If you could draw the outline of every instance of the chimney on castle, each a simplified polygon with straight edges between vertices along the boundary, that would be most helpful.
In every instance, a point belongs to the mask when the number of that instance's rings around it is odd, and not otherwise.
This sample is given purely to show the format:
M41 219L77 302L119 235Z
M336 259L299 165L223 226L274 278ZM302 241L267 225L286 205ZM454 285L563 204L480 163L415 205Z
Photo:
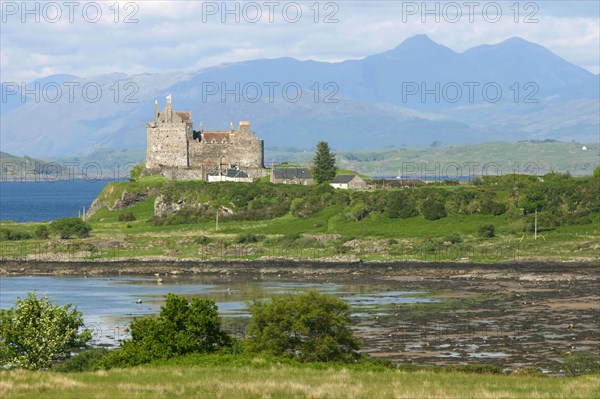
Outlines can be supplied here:
M275 163L276 162L272 161L271 169L273 173L275 169Z
M166 98L167 104L166 102L167 117L167 121L171 123L173 122L172 100L172 96L170 93Z
M157 121L158 117L158 102L159 101L155 100L154 107L154 120Z

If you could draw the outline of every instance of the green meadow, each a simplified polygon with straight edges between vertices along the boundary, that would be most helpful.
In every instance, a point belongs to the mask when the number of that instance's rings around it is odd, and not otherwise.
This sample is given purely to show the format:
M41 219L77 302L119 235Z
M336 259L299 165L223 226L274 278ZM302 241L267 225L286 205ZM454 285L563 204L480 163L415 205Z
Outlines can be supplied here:
M125 369L116 369L77 373L64 373L52 371L30 371L16 370L0 372L0 394L4 398L26 398L37 397L60 398L177 398L191 397L216 398L442 398L591 398L600 396L600 376L596 374L574 377L555 378L532 375L479 374L441 369L415 368L410 370L396 369L372 365L352 365L317 363L299 363L286 359L266 358L262 356L244 357L229 355L191 355L164 362Z

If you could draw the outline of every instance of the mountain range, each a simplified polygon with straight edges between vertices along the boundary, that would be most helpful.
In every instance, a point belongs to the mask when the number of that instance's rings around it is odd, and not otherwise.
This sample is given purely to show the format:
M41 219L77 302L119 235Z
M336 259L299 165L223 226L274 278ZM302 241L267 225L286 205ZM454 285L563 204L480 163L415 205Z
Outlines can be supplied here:
M422 146L438 141L446 144L549 139L597 142L600 134L600 76L566 61L542 46L514 37L494 45L481 45L460 53L433 41L425 35L416 35L388 51L360 59L337 62L302 61L291 58L261 59L219 65L192 72L129 75L118 73L82 78L71 75L54 75L26 84L3 82L0 91L2 98L0 143L3 151L39 157L60 156L89 153L100 148L137 148L145 146L145 122L152 120L154 100L162 110L167 95L172 94L174 108L179 111L192 111L195 130L201 122L204 129L227 129L232 121L248 120L267 147L286 146L310 148L319 140L327 140L337 151L389 146Z

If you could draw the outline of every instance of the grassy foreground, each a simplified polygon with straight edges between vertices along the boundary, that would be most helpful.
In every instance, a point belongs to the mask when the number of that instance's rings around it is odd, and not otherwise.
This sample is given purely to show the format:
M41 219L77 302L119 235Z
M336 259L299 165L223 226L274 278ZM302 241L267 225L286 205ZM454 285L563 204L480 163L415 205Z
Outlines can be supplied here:
M592 375L570 378L560 378L452 373L437 373L430 371L409 372L385 369L320 368L302 367L284 364L260 364L261 359L257 357L255 365L191 366L164 365L81 373L31 372L19 370L0 372L0 395L4 398L30 398L34 397L61 398L164 398L187 397L218 398L388 398L590 398L600 396L600 375Z

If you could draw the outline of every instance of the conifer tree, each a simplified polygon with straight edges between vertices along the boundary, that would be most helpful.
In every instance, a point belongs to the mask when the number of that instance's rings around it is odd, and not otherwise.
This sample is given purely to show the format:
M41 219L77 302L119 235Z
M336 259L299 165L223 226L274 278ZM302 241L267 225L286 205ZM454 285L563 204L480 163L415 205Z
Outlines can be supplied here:
M320 141L317 145L314 163L313 175L317 184L333 180L336 174L336 162L335 155L331 153L330 148L328 143L324 141Z

